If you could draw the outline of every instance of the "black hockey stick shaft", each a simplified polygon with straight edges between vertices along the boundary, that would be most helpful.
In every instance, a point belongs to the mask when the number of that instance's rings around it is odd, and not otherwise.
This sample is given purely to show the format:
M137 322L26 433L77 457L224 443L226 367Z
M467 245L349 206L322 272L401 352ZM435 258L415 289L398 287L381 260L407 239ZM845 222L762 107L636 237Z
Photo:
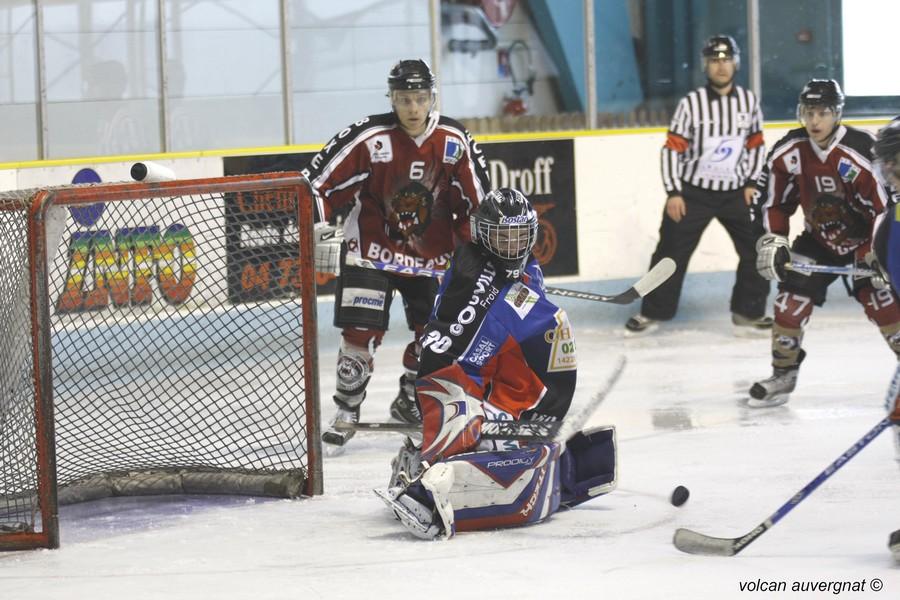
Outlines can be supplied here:
M618 304L629 304L644 296L667 280L674 272L677 264L670 258L666 257L661 260L646 274L625 291L614 295L605 295L549 286L544 286L547 294L586 300ZM444 270L411 266L405 266L359 258L347 257L348 264L359 267L397 273L402 275L432 277L439 278L443 276Z
M549 440L554 438L563 422L532 421L487 420L482 423L481 439L490 440ZM418 424L383 422L359 422L355 423L337 422L333 426L339 430L392 432L408 434L420 434L422 427Z
M583 428L587 421L606 398L621 375L627 362L623 354L618 359L605 385L575 412L570 413L563 421L529 421L487 420L482 423L482 439L491 440L548 441L563 442ZM375 431L411 434L421 433L421 425L391 422L358 422L354 423L338 421L333 424L335 429L349 431Z

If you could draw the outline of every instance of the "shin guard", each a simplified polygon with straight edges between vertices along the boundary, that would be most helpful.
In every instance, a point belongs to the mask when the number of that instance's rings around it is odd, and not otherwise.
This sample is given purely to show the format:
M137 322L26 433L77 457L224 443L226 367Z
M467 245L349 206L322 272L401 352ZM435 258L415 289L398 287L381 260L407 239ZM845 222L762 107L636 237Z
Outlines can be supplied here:
M779 292L774 305L775 309L775 315L772 333L772 363L775 368L791 368L799 364L803 333L803 329L813 310L813 303L811 298L788 292Z

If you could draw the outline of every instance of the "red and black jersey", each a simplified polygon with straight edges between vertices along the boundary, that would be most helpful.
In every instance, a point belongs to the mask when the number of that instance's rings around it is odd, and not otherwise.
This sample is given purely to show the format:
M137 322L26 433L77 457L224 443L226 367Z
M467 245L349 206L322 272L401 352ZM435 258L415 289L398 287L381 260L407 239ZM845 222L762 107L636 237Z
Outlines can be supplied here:
M870 250L872 226L875 219L885 208L889 196L874 175L872 148L874 137L865 131L840 125L827 149L822 149L811 139L804 128L792 130L775 145L768 159L765 170L759 181L764 196L763 220L766 231L784 235L789 234L789 219L799 206L803 211L805 227L823 247L836 256L842 256L854 253L860 259Z
M369 116L339 132L310 162L303 172L316 192L319 215L328 220L337 214L344 215L344 233L349 255L408 266L433 267L447 262L458 244L469 239L469 216L490 188L485 159L470 134L457 121L438 115L436 111L431 114L426 131L415 139L402 130L394 113Z

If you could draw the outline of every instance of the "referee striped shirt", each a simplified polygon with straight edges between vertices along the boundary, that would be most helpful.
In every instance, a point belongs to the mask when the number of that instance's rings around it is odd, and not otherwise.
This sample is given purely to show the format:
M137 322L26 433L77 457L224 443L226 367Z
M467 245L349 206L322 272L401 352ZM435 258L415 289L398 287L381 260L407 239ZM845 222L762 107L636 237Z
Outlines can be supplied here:
M757 97L750 91L734 84L729 94L722 96L707 84L690 92L680 100L673 117L661 155L661 166L664 186L668 196L681 194L683 182L709 191L728 191L754 184L765 163L765 150L762 129L762 115Z

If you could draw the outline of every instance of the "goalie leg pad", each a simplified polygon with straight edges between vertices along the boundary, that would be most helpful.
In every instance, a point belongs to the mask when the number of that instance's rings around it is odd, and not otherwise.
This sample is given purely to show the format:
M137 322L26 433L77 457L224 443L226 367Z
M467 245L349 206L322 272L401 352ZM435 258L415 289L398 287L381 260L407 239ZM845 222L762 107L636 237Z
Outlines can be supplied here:
M478 445L480 438L480 432L484 417L481 401L481 389L466 375L458 364L455 363L416 381L416 390L423 421L422 459L430 464L438 462L443 458L470 451Z
M453 466L454 482L449 494L454 510L456 531L468 531L520 526L543 521L559 509L560 493L558 464L561 446L556 443L545 443L510 451L496 452L476 452L455 456L443 463Z
M561 505L571 508L593 498L610 492L615 488L617 481L617 457L615 428L611 426L604 426L578 432L566 441L566 450L560 458Z

